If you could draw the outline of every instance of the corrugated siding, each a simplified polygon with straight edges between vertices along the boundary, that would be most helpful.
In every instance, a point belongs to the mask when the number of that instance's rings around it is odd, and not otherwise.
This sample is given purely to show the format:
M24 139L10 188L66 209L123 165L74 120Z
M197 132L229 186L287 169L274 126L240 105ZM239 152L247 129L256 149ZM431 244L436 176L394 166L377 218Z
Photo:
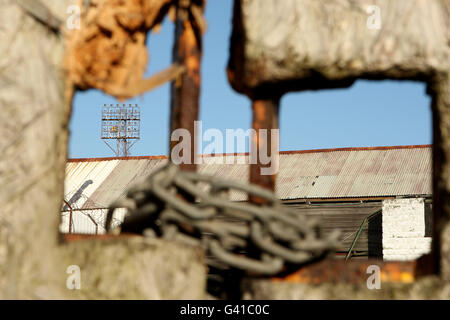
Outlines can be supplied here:
M65 200L68 201L73 209L82 208L85 203L89 198L91 203L90 208L104 208L103 203L96 203L91 199L90 199L94 192L101 186L104 181L121 161L117 160L111 160L109 161L83 162L69 162L66 167L65 192Z
M293 199L336 198L426 195L432 194L431 181L431 147L417 147L417 148L342 150L290 153L280 154L280 168L277 178L276 192L279 198L284 200ZM65 189L67 201L73 198L75 207L85 209L104 208L117 198L125 195L126 190L135 183L144 178L167 160L161 159L134 158L130 160L122 159L118 160L72 161L67 164ZM245 182L248 178L248 164L225 164L212 163L199 165L200 172L228 179ZM231 199L237 201L246 200L245 194L231 193ZM248 156L237 156L235 160L248 161ZM216 161L225 159L222 157L215 157ZM212 157L206 157L210 162Z
M346 252L348 251L361 225L365 218L381 209L381 202L371 203L339 204L317 204L311 205L295 203L285 203L285 205L301 214L314 217L318 219L325 235L337 229L341 231L341 235L340 239L341 245L337 251ZM382 252L381 241L382 230L381 221L381 214L372 218L365 224L353 250L368 253L372 256L381 256Z
M98 208L103 208L107 207L118 198L125 196L126 192L130 187L144 179L154 170L165 163L167 160L158 159L146 160L121 160L115 167L103 180L101 185L93 192L88 201L84 204L83 209Z
M249 172L249 167L245 163L249 161L247 156L238 155L233 157L229 157L229 160L222 156L216 157L205 157L206 161L210 161L208 163L204 163L199 166L199 172L203 174L211 175L222 178L222 179L239 181L240 182L244 182L248 180ZM247 194L243 193L233 190L229 195L230 199L234 201L247 201ZM234 160L233 164L223 164L227 162L225 161L230 161ZM215 163L211 162L215 161Z

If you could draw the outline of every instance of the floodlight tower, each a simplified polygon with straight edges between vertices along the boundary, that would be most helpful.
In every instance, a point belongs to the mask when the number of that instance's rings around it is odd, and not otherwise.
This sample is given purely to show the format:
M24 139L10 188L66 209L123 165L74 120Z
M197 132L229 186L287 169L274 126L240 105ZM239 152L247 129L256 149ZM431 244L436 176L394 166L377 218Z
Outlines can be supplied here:
M104 104L102 111L102 123L101 138L106 144L115 154L117 157L122 156L129 156L131 147L140 139L140 107L136 104L133 106L124 104L108 105ZM108 142L108 140L116 140L115 147Z

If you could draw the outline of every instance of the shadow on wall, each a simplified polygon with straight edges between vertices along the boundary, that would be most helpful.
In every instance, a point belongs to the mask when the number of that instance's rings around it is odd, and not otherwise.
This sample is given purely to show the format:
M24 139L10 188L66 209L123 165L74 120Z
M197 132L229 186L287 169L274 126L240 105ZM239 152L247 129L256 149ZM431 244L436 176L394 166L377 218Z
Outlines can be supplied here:
M382 235L382 216L381 211L380 213L371 218L368 222L368 256L372 257L383 258Z
M70 206L77 203L78 199L79 201L83 195L84 190L90 185L94 183L93 182L90 178L89 180L85 181L79 189L75 192L71 198L67 201ZM68 211L69 209L67 205L65 204L63 207L62 211Z

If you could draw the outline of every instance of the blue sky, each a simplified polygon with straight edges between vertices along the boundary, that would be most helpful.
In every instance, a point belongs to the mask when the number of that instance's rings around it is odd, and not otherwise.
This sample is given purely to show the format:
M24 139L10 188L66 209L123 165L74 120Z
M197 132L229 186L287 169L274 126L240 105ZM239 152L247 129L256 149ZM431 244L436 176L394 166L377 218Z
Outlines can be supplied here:
M351 88L345 89L301 92L287 94L281 100L280 123L280 150L299 150L329 148L424 144L432 143L432 129L430 105L430 98L425 94L425 84L414 82L382 81L357 81ZM225 133L225 129L248 129L251 125L250 99L233 91L228 83L226 75L231 29L232 7L232 0L208 1L206 16L208 23L208 30L204 38L204 54L202 62L202 83L200 118L203 123L203 130L210 128L217 128ZM101 123L100 118L103 104L118 103L115 99L96 90L77 93L74 100L74 107L70 124L69 158L90 157L113 157L112 151L100 140ZM124 102L141 105L141 138L131 150L133 156L167 154L169 134L169 85L167 84L140 97ZM159 34L149 34L148 43L150 58L146 76L170 66L173 40L173 24L166 19Z

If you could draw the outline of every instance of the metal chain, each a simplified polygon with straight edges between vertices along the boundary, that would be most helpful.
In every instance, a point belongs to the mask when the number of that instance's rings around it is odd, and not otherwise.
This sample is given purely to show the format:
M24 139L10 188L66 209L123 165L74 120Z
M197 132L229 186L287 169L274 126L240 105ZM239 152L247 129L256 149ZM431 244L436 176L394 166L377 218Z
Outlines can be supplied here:
M191 245L201 245L207 253L207 262L212 266L226 268L236 268L263 275L274 275L282 271L287 264L300 265L322 257L337 248L339 231L324 236L316 219L302 215L282 205L281 201L271 192L258 186L230 181L189 171L183 171L173 164L169 163L149 176L146 180L128 191L126 198L115 202L108 211L105 228L109 232L115 208L128 208L128 213L120 227L121 232L142 232L146 235L185 242ZM248 196L254 196L264 199L267 204L260 206L245 202L228 201L229 191L245 192ZM185 198L196 199L189 203Z

